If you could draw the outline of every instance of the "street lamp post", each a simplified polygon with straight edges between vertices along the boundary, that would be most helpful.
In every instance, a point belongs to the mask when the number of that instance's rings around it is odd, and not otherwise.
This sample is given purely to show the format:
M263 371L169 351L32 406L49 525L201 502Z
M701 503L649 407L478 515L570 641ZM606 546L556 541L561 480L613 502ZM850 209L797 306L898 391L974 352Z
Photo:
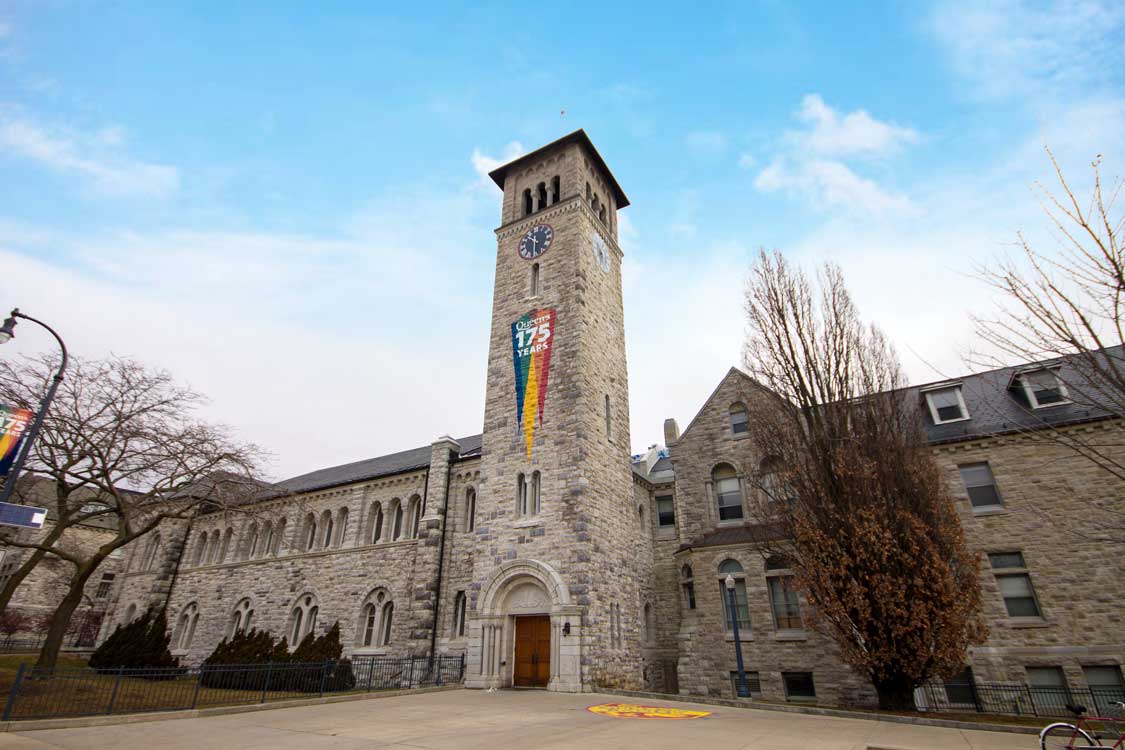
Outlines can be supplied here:
M14 330L19 318L34 322L52 334L61 348L61 362L44 397L40 403L40 407L25 437L21 449L3 486L0 502L8 502L16 482L44 420L45 415L63 378L68 362L68 353L64 342L57 332L42 321L22 313L15 307L0 328L0 344L8 343L14 336Z
M729 601L729 610L731 618L736 657L738 678L737 695L740 699L752 697L746 683L739 629L739 618L736 600L735 579L729 573L724 581Z

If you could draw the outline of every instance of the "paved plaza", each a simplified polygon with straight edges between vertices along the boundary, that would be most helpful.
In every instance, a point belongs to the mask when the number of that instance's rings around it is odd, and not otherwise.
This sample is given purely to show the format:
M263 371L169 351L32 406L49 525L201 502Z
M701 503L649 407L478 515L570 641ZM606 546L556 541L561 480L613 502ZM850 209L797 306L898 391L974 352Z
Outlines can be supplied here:
M62 748L87 750L135 748L200 750L211 749L315 750L319 748L400 750L496 750L500 748L577 748L583 750L718 748L726 750L767 750L801 748L821 750L864 750L868 747L927 750L962 748L1008 750L1038 747L1035 735L972 731L653 700L635 701L647 705L713 712L708 717L689 720L615 718L587 711L591 705L634 702L619 696L518 691L493 692L460 690L211 717L97 727L0 734L0 750Z

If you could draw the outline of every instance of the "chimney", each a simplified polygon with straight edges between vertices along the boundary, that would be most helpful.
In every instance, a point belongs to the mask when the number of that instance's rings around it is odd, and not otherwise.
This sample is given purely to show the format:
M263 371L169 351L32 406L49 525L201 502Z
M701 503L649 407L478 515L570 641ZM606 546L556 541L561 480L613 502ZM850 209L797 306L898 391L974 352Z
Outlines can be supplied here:
M680 432L677 422L674 418L667 418L664 423L664 441L666 446L670 447L679 440Z

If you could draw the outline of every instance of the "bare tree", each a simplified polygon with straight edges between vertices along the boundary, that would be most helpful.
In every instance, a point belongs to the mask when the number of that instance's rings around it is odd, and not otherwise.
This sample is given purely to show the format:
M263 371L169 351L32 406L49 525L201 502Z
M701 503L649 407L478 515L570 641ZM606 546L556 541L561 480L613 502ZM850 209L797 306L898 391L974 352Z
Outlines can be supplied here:
M195 410L204 402L201 394L177 384L170 374L128 359L75 360L47 415L26 467L31 475L47 481L54 492L50 501L55 512L55 527L40 539L6 541L9 546L31 549L32 553L0 596L0 603L7 603L19 582L47 554L72 565L63 597L53 613L36 667L53 668L75 610L82 604L85 585L108 555L151 531L168 519L188 519L204 508L235 507L261 491L262 484L252 479L261 455L256 447L233 439L228 429L195 419ZM53 360L47 356L0 363L0 399L19 406L35 404L53 370ZM67 530L101 516L112 516L118 529L110 539L90 550L68 542Z
M906 396L904 379L894 351L879 330L861 323L837 266L825 265L817 276L819 291L804 273L789 266L781 254L761 252L747 283L746 310L750 326L743 359L756 384L745 396L751 433L766 455L770 473L761 486L769 496L760 512L773 520L774 537L765 546L786 557L797 585L813 607L813 625L835 640L846 663L871 678L883 709L913 709L913 688L936 676L951 676L965 665L968 645L984 641L977 557L969 551L947 487L924 439L917 406Z
M1046 149L1059 184L1056 193L1037 183L1043 209L1058 246L1052 254L1035 248L1021 231L1018 236L1019 253L990 266L977 267L977 275L1000 294L994 315L974 317L976 331L987 351L970 355L973 363L991 366L1066 359L1066 366L1055 371L1070 401L1094 414L1119 418L1125 416L1125 250L1122 245L1125 218L1114 205L1125 181L1119 179L1107 191L1103 188L1100 155L1092 163L1093 183L1088 200L1079 200L1051 151ZM1118 426L1097 430L1075 430L1053 413L1027 408L1025 437L1062 446L1120 480L1125 480L1125 432ZM1090 505L1090 516L1083 524L1059 524L1073 535L1102 542L1125 542L1125 507L1119 498L1105 498Z

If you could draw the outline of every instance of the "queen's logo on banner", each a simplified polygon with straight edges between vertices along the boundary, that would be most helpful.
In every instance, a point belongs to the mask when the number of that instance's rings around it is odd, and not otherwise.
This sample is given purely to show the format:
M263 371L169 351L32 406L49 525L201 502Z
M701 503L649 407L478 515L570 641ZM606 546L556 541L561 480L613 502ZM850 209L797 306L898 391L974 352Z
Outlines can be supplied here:
M21 445L27 427L34 417L34 413L27 409L4 405L0 405L0 477L7 476Z
M511 325L517 409L517 416L522 430L528 459L530 458L536 426L542 424L548 381L556 317L555 309L531 310Z

